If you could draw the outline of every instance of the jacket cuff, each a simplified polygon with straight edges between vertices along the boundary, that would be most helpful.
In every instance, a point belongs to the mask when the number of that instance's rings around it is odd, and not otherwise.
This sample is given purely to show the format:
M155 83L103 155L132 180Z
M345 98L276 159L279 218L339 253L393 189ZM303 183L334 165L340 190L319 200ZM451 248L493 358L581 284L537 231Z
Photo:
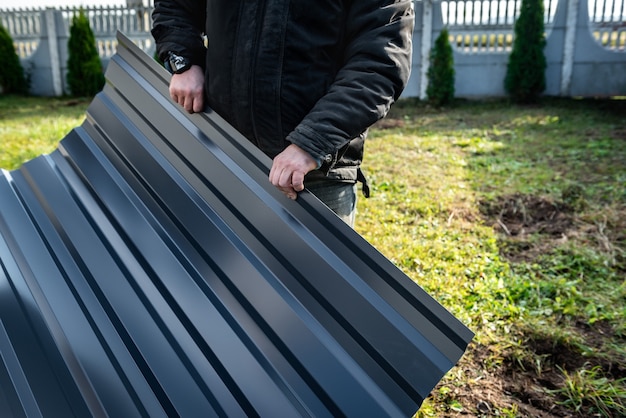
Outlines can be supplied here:
M323 138L314 131L304 126L300 125L285 138L290 142L298 146L311 155L316 160L318 169L326 173L337 163L337 150L328 151L320 146L326 142Z

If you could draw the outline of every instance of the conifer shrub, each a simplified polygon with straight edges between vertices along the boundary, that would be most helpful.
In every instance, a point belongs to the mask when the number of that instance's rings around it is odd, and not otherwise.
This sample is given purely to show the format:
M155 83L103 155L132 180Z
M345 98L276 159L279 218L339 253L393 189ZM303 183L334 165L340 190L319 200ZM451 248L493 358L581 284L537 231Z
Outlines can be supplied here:
M2 57L3 63L0 67L0 87L2 92L9 94L27 94L29 86L21 63L14 46L13 40L7 29L0 25L0 57Z
M67 81L69 89L72 95L77 96L93 96L101 90L105 82L102 66L96 46L95 36L90 27L89 21L83 9L80 9L78 14L73 15L68 44Z
M454 99L455 89L455 73L454 66L453 51L449 41L449 35L447 29L444 28L437 38L430 54L430 65L428 71L428 78L427 95L429 100L439 106L449 103Z
M545 70L547 65L544 53L545 42L544 25L544 7L543 0L522 0L520 14L514 26L515 37L511 53L509 57L505 79L505 89L514 101L522 103L532 103L537 101L546 86Z
M155 50L153 56L153 58L159 65L164 66L164 65L163 61L159 58L158 51Z

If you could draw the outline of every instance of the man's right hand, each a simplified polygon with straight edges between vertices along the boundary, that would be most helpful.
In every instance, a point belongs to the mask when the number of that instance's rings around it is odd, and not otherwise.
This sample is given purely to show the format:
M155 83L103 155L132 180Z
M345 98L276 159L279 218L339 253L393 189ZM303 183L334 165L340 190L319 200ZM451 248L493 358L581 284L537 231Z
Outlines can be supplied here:
M192 113L204 111L204 84L205 78L203 70L199 65L192 65L188 70L180 74L173 74L170 83L169 90L171 98L177 103L184 107L187 112Z

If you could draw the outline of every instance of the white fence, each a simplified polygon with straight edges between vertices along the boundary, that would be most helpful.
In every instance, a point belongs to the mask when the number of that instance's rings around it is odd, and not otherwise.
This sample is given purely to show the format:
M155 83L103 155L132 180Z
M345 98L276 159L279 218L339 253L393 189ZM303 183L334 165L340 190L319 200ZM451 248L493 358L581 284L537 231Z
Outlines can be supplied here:
M416 0L416 27L414 35L414 57L412 78L404 95L425 97L429 53L435 38L444 27L448 29L454 49L456 77L456 96L461 97L496 97L505 95L503 82L513 38L513 29L522 0ZM626 95L626 0L545 0L545 19L547 43L545 53L548 61L546 94L562 96L605 96ZM0 22L12 36L23 65L31 80L31 93L37 95L61 95L67 92L65 78L69 29L75 9L56 8L50 9L0 10ZM121 30L151 56L154 52L154 43L150 33L152 7L138 6L85 8L97 41L98 50L105 67L116 48L115 32Z
M418 96L424 99L427 85L428 57L434 39L444 27L448 29L454 50L455 74L455 93L457 97L505 97L504 79L514 34L513 28L521 6L521 0L424 0L416 2L416 29L414 35L415 46L412 77L404 96ZM546 79L547 83L545 95L575 97L626 96L626 17L625 0L544 0L545 10L546 47L544 51L547 59Z
M18 54L22 59L27 59L36 49L40 41L48 35L45 29L50 29L49 25L52 24L59 39L64 39L68 37L72 18L79 9L71 8L58 8L56 9L48 9L0 10L0 22L9 32L12 36L17 48ZM115 39L115 34L118 29L126 34L138 37L146 42L145 47L150 48L152 44L152 39L149 32L151 28L151 7L144 7L128 8L120 6L117 7L107 7L85 8L84 10L89 19L91 27L96 37L100 53L103 58L109 57L115 52L109 44ZM53 22L48 21L47 14L54 14Z
M65 79L67 58L67 46L72 17L79 9L71 8L0 10L0 22L11 34L25 70L29 76L32 95L59 96L68 93ZM96 7L84 8L95 36L99 54L105 67L109 59L115 52L117 44L116 35L117 30L122 31L145 51L149 53L154 53L154 42L150 33L152 8L140 6L132 8L119 7Z

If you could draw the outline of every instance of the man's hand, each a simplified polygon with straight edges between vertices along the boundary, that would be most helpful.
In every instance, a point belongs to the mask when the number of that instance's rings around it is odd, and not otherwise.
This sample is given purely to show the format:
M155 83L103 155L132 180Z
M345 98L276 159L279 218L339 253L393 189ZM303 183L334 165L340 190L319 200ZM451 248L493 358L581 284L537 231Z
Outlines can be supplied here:
M269 177L270 182L280 190L288 197L294 201L297 197L297 192L304 190L304 176L317 167L317 163L311 155L296 145L292 144L274 158Z
M180 74L173 74L170 83L169 90L171 98L177 103L184 107L187 112L192 113L204 111L204 73L201 67L197 65L192 65L188 70Z

